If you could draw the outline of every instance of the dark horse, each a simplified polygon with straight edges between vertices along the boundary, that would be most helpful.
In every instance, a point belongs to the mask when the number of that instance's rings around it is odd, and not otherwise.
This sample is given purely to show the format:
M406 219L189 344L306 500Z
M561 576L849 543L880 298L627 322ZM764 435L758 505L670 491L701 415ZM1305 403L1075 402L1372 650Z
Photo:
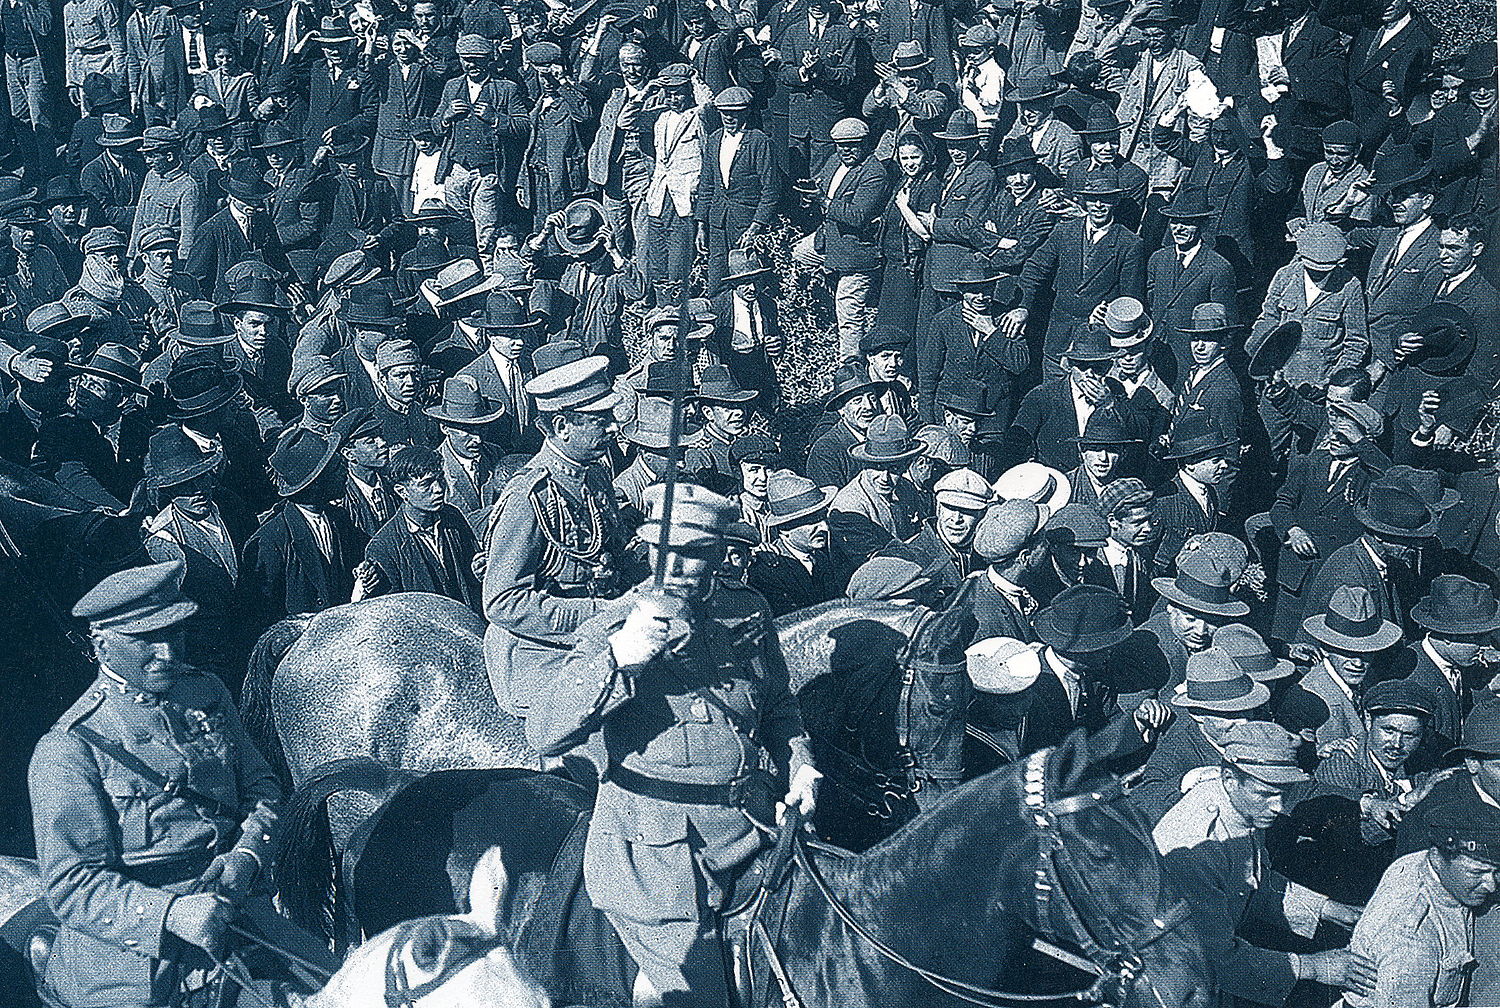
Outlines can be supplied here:
M0 681L6 682L6 702L0 710L0 852L28 857L33 853L26 777L28 760L37 740L84 690L95 674L89 648L68 612L76 600L104 576L145 560L139 517L117 516L14 464L0 459L0 641Z
M807 1006L1074 1004L1101 1003L1177 1008L1203 1003L1206 977L1205 957L1181 896L1165 881L1147 823L1122 797L1121 781L1103 770L1140 742L1109 745L1078 733L1057 747L975 779L952 791L884 841L860 855L799 840L785 881L759 905L758 926L743 929L736 961L746 1008L785 1004L778 974ZM560 1002L629 1005L629 965L608 927L589 904L579 878L590 796L560 777L521 770L449 770L401 779L389 769L343 765L313 780L292 803L278 877L285 907L305 926L328 928L326 797L349 787L390 796L357 832L342 865L338 905L352 934L371 934L407 916L463 911L468 874L485 850L499 845L516 886L501 927L522 966Z

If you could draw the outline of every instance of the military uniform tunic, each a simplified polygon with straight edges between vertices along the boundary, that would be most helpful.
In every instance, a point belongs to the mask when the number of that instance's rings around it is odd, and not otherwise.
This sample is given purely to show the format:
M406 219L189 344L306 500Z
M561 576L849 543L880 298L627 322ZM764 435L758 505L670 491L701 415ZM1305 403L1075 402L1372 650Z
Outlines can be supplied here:
M1474 914L1449 894L1430 865L1426 849L1402 856L1387 869L1355 929L1349 948L1370 958L1377 965L1378 977L1373 995L1345 994L1345 1003L1351 1008L1450 1008L1466 1002L1464 996L1474 964Z
M630 536L620 516L609 474L602 465L579 465L547 443L506 485L494 504L482 596L484 613L489 623L485 639L486 665L500 705L522 714L545 677L541 667L566 649L571 632L598 609L601 601L616 596L631 583L625 546Z
M787 672L768 608L759 594L738 584L717 581L708 598L692 605L691 633L683 644L642 665L617 667L609 641L641 598L643 585L614 601L577 630L577 639L547 690L536 697L527 719L527 736L544 755L566 752L592 738L605 763L585 852L585 880L591 900L606 915L658 990L712 991L719 968L711 914L732 881L763 844L749 816L766 823L784 785L774 783L770 774L786 779L811 758L796 699L788 690ZM640 793L630 777L615 781L616 768L651 780L713 785L747 782L743 802L693 803L670 801Z
M49 902L62 924L48 964L46 982L68 1008L172 1004L187 946L164 929L173 897L190 892L215 856L238 846L266 864L281 788L244 730L226 687L215 677L190 671L160 697L137 690L105 671L36 745L29 775L39 866ZM168 780L167 790L95 747L78 732L79 727L99 734Z

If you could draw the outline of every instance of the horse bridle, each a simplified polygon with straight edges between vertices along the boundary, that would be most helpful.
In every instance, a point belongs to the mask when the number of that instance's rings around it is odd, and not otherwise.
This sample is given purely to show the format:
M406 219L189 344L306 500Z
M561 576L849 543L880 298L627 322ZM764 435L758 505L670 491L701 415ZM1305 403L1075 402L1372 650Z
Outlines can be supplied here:
M438 989L463 970L483 959L504 943L498 938L471 924L472 931L457 926L467 922L451 919L429 917L404 922L396 927L385 960L384 1000L387 1008L414 1008L419 1000ZM445 958L433 976L415 985L409 983L402 953L412 948L413 960L417 960L415 943L431 937L440 938L449 948L460 946L463 952Z
M1038 833L1038 860L1033 879L1040 920L1045 920L1054 901L1063 911L1085 955L1079 955L1038 937L1031 947L1066 965L1094 975L1094 980L1084 988L1052 994L1031 994L990 988L938 974L906 958L868 930L829 887L799 836L793 843L793 852L800 867L844 924L882 957L915 974L935 988L980 1008L1009 1008L1079 1001L1105 1005L1140 981L1146 983L1159 1003L1164 1003L1140 957L1144 951L1178 929L1188 918L1186 905L1179 905L1171 915L1153 920L1152 927L1129 942L1104 943L1088 928L1061 878L1058 861L1065 853L1057 820L1114 801L1127 787L1119 781L1097 790L1049 802L1046 793L1046 750L1028 756L1023 778L1022 807Z

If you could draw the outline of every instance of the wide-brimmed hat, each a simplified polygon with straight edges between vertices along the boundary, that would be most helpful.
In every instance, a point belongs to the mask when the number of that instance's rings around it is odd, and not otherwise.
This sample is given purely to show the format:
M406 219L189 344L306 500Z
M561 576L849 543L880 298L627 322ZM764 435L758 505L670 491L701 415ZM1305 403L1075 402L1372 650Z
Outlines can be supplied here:
M573 200L563 209L563 224L554 230L553 235L559 246L566 254L577 256L585 255L599 246L607 219L602 205L596 199L581 197Z
M1173 220L1195 220L1204 219L1214 216L1217 211L1210 204L1207 191L1201 186L1184 186L1179 188L1168 205L1159 211L1163 217Z
M1053 599L1050 605L1038 612L1033 620L1033 628L1038 640L1063 654L1096 652L1116 646L1127 638L1133 630L1129 611L1120 595L1115 590L1090 584L1081 584L1067 587Z
M1237 620L1249 614L1250 606L1233 595L1234 586L1243 572L1242 566L1224 550L1212 543L1190 540L1176 558L1176 571L1173 577L1152 578L1153 588L1169 603L1181 609L1204 615Z
M1447 755L1488 760L1500 757L1500 702L1492 697L1478 702L1464 719L1461 731L1461 743Z
M275 315L284 315L290 313L292 307L276 284L261 277L252 276L236 289L229 300L217 306L219 311L229 314L252 310Z
M1085 120L1076 131L1079 136L1087 141L1091 137L1117 135L1121 132L1121 124L1113 109L1105 102L1095 102L1090 106Z
M694 398L701 402L737 406L744 406L757 398L760 393L742 387L737 379L725 364L713 364L703 370L699 386Z
M926 449L922 443L911 438L905 421L899 416L883 415L875 418L866 432L866 440L849 448L850 457L868 466L901 468L922 455Z
M215 307L206 301L191 301L183 304L179 310L177 331L173 338L180 344L191 347L205 347L221 345L232 341L234 337L221 323Z
M525 338L541 330L541 321L532 315L527 306L508 291L494 290L485 299L483 312L473 321L477 328L488 333L502 333L513 338Z
M218 468L223 460L222 450L216 447L210 452L204 452L177 424L170 424L159 429L150 436L144 466L145 485L150 489L160 489L179 485Z
M1435 302L1417 309L1405 328L1420 340L1420 349L1406 359L1405 363L1416 366L1427 374L1444 375L1458 371L1473 357L1477 341L1477 329L1472 315L1461 306L1445 302Z
M1401 640L1401 630L1396 624L1382 618L1370 592L1361 586L1339 586L1330 598L1325 612L1312 615L1303 620L1303 628L1315 641L1341 652L1360 654L1384 651Z
M1390 467L1381 474L1382 479L1398 479L1410 486L1427 505L1435 511L1445 511L1459 502L1462 497L1458 490L1443 486L1441 474L1437 471L1398 464Z
M238 372L228 370L216 352L198 351L185 353L174 361L166 379L166 390L172 402L169 412L171 419L182 420L201 416L214 412L230 402L240 393L244 382Z
M771 267L753 250L736 248L728 251L727 272L720 284L722 288L732 287L749 280L772 273Z
M1111 403L1106 403L1095 409L1090 415L1078 440L1080 448L1095 447L1116 447L1125 448L1145 443L1147 432L1135 414L1125 412Z
M1301 344L1302 326L1299 320L1290 320L1279 325L1269 332L1251 351L1247 368L1248 377L1263 382L1287 365Z
M859 372L849 370L836 377L834 385L827 401L827 409L831 411L838 410L851 399L858 395L869 393L881 395L890 390L890 383L871 380L862 368Z
M262 132L260 142L251 146L252 149L265 151L298 146L303 142L303 136L286 123L277 121L268 124Z
M957 109L951 113L944 129L933 133L933 138L950 143L973 142L978 140L981 135L974 114L966 109Z
M964 376L950 376L939 389L936 398L937 405L942 409L981 420L996 417L996 411L991 401L989 390L984 384Z
M50 302L38 306L26 315L26 335L64 344L65 351L59 361L67 360L66 341L84 332L89 326L91 319L86 312L75 312L64 302Z
M1432 539L1437 525L1438 517L1431 508L1409 484L1398 479L1390 480L1382 478L1373 483L1368 489L1364 503L1354 506L1355 515L1365 527L1378 536L1400 540Z
M1226 336L1240 328L1232 319L1227 305L1217 302L1206 302L1195 306L1192 310L1189 320L1179 327L1179 331L1188 339L1214 337L1221 343Z
M1058 470L1035 461L1029 461L1015 465L1000 475L992 486L997 498L1003 500L1024 500L1044 506L1050 514L1068 504L1072 496L1072 485L1067 476Z
M278 494L283 497L291 497L312 485L325 470L338 451L340 441L331 437L325 437L307 428L298 426L292 428L279 440L269 459Z
M139 355L129 347L116 343L107 343L100 346L85 364L74 364L71 369L76 373L92 375L115 383L136 394L145 394L146 390L142 384L142 365Z
M1108 334L1097 327L1088 325L1080 325L1074 329L1071 339L1063 354L1069 362L1101 362L1115 359L1120 353L1119 348L1113 346Z
M407 213L404 218L405 222L414 226L431 225L439 225L457 220L457 214L441 200L427 199L420 206Z
M671 399L656 396L640 396L635 417L625 428L622 435L626 440L643 448L660 452L671 447L671 423L673 408ZM680 422L679 433L679 443L685 443L700 432L701 427L688 423L685 419Z
M1205 650L1191 654L1187 658L1185 683L1171 699L1172 705L1222 713L1245 713L1265 705L1270 699L1269 688L1239 667L1228 653L1216 647L1211 646Z
M926 52L920 40L910 39L898 43L893 50L891 65L899 72L909 72L919 70L932 65L933 60Z
M353 329L394 330L401 324L388 290L378 286L361 286L352 291L337 310L338 318Z
M199 135L204 137L226 135L234 125L223 106L215 104L198 109L195 119L188 126ZM146 142L149 148L151 141L151 128L146 131ZM177 144L183 141L179 133L176 139ZM228 47L233 48L232 40ZM176 129L170 132L176 133Z
M321 19L319 28L312 32L309 37L313 42L324 45L335 45L355 41L355 37L348 25L347 21L336 16L326 16Z
M95 141L101 147L121 147L139 145L143 140L140 123L127 115L107 114L101 117L103 129Z
M1119 176L1118 167L1101 166L1086 169L1078 183L1073 189L1073 195L1080 200L1105 200L1118 199L1124 192Z
M1061 94L1067 89L1042 68L1035 68L1024 71L1016 76L1004 95L1004 100L1019 103L1044 100Z
M1296 673L1296 666L1289 660L1276 658L1260 633L1246 624L1232 623L1216 628L1213 632L1211 644L1228 654L1239 667L1258 682L1270 682L1286 678Z
M1186 464L1191 460L1213 457L1219 454L1238 455L1238 441L1232 436L1223 431L1213 415L1203 410L1188 410L1181 413L1171 427L1168 447L1162 454L1165 459Z
M1032 170L1040 166L1040 157L1032 146L1029 140L1024 137L1012 137L1005 140L995 158L994 168L997 173L1004 176L1012 169L1025 165Z
M1449 636L1484 636L1500 630L1500 603L1489 587L1457 574L1441 574L1433 580L1428 594L1412 608L1411 621L1431 632Z
M485 295L496 288L500 282L498 276L486 274L475 260L465 258L452 262L439 271L436 276L421 282L419 290L432 306L435 311L439 312L468 299Z
M773 528L788 525L802 524L820 517L825 513L836 491L832 488L820 488L812 481L789 470L777 470L769 476L767 486L767 525Z
M505 414L504 404L489 399L481 393L475 380L466 374L444 379L442 387L440 404L425 408L424 413L440 423L450 426L464 428L479 428L495 422Z
M1373 178L1368 188L1371 193L1384 196L1399 189L1428 181L1431 175L1431 166L1419 155L1414 147L1402 144L1376 156L1373 168Z

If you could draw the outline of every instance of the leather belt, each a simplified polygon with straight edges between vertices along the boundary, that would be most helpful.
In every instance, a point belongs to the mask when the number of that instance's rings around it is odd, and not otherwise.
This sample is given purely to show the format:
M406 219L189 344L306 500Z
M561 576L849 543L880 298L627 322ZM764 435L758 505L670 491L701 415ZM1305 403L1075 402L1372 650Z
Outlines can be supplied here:
M645 776L622 766L613 766L608 771L604 779L626 791L648 798L682 804L715 805L740 807L751 799L770 796L769 775L756 773L725 784L692 783L671 781Z

